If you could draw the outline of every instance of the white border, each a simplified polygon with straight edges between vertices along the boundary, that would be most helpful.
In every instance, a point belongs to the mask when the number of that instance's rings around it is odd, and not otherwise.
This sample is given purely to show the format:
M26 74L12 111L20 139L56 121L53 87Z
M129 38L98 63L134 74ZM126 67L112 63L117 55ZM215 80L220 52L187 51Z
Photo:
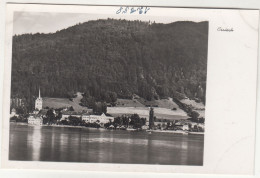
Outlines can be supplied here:
M259 175L259 170L258 170L258 175ZM65 1L63 2L64 3L68 1ZM162 6L164 3L162 3ZM258 123L258 126L259 126L259 123ZM258 133L258 136L259 136L259 133ZM0 65L3 66L3 65ZM7 104L7 103L4 103ZM259 137L256 137L259 138ZM257 172L257 169L256 169ZM1 109L3 109L1 108ZM256 166L258 166L256 165ZM68 174L66 173L66 174ZM52 1L53 2L53 1ZM115 2L115 1L114 2ZM74 3L74 2L73 2ZM2 46L1 46L2 47ZM2 59L2 58L1 58ZM2 62L2 61L1 61ZM207 94L208 95L208 94ZM207 123L206 123L207 124ZM258 127L259 128L259 127ZM257 167L256 167L257 168ZM93 173L92 173L93 174ZM106 174L107 174L107 173Z

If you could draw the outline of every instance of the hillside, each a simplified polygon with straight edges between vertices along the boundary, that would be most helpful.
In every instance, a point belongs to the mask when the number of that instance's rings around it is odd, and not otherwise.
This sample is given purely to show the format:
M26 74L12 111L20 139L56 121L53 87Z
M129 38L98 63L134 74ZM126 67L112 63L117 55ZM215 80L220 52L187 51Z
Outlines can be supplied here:
M60 108L71 107L71 105L76 112L80 112L84 110L87 111L91 112L92 110L87 108L87 107L80 106L80 100L82 99L82 95L79 93L77 93L77 96L71 100L67 98L56 98L44 97L43 100L43 108L47 108L45 107L57 109Z
M135 100L125 99L118 99L117 104L117 106L113 107L107 107L107 113L112 115L113 116L121 116L124 114L137 114L141 117L143 117L149 119L149 107L145 107L145 105L140 104L142 103L135 102ZM180 109L176 103L175 103L170 99L163 99L161 100L157 100L153 102L153 106L155 104L159 104L158 107L154 107L154 115L155 115L157 119L165 119L172 120L187 119L188 117L186 113L181 109ZM61 108L70 107L72 106L75 111L78 112L86 111L93 112L91 111L93 110L86 107L79 106L81 95L76 96L78 97L72 99L72 101L66 98L54 98L44 97L43 100L43 108L52 108L56 109ZM172 110L173 106L177 110Z
M92 96L95 101L103 101L110 102L116 98L127 99L131 99L134 94L136 94L148 101L171 97L182 99L181 97L198 98L202 101L205 102L206 80L207 52L208 42L208 22L177 22L169 24L162 24L134 21L108 19L104 20L91 21L76 25L51 34L26 34L13 37L12 72L12 76L11 97L25 98L29 106L27 107L32 107L34 99L38 92L38 88L41 87L42 95L46 97L61 97L71 98L77 91L85 93L84 97L88 98Z
M147 119L149 119L149 112L150 108L145 106L149 105L157 107L154 107L154 116L158 119L176 120L189 118L189 117L186 112L179 107L172 99L173 98L169 98L167 99L163 99L151 101L143 101L145 100L141 101L147 104L143 105L135 99L130 100L126 99L118 99L119 101L117 101L117 106L115 107L109 107L107 108L107 112L113 116L120 116L124 114L137 114L141 117L143 117ZM118 102L120 103L119 105ZM172 109L175 108L174 110Z

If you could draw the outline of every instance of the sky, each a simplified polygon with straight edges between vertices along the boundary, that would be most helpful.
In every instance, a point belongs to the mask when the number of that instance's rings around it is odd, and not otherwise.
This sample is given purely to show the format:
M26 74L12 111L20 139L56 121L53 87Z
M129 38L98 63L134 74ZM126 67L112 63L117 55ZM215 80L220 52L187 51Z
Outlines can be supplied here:
M176 21L183 20L171 17L163 17L149 16L133 15L129 16L117 15L90 14L84 13L61 13L39 12L15 12L13 20L13 35L17 34L16 35L28 33L53 33L57 31L62 29L67 28L76 24L81 23L92 20L112 18L117 19L137 20L138 19L144 21L154 21L157 23L170 23Z

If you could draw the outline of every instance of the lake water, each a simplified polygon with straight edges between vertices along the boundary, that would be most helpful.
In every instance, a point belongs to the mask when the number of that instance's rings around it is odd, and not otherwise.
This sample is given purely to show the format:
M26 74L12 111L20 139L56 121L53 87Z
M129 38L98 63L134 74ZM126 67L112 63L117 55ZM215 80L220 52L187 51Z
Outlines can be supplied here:
M107 163L123 163L146 164L188 165L203 165L203 155L204 135L181 135L169 133L155 133L149 134L145 132L110 130L87 128L70 128L66 127L36 126L21 125L14 123L10 123L9 160L36 161L76 162Z

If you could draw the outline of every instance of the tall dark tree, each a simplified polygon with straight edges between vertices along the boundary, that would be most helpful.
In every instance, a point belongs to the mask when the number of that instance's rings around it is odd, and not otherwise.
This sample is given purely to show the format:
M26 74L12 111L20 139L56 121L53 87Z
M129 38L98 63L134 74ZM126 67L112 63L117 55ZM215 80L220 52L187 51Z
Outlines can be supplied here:
M49 109L46 114L47 124L50 124L54 122L55 120L55 115L53 109Z
M154 110L151 106L149 113L149 129L153 129L154 125Z
M94 113L100 115L103 113L106 114L107 112L107 108L106 103L102 102L97 102L94 104L93 111Z

